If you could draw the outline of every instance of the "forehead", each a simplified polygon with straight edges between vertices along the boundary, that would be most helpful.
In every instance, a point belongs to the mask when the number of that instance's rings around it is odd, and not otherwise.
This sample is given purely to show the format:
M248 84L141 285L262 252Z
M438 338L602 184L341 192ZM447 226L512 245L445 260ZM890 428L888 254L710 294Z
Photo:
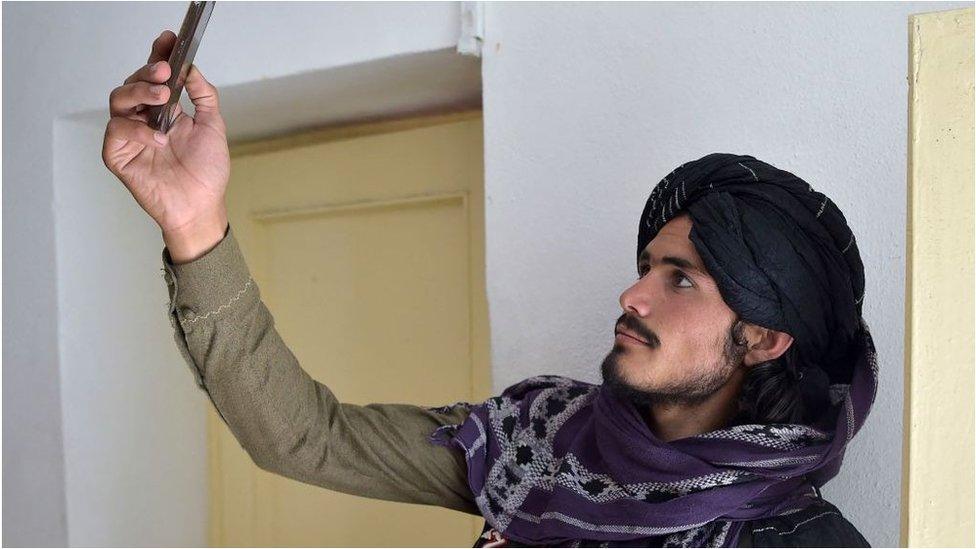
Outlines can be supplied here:
M707 272L702 261L689 237L692 226L691 218L686 214L681 214L666 223L644 249L641 254L640 261L647 262L650 255L656 263L666 256L680 259L687 263L689 268L695 269L707 276Z
M669 236L687 241L690 247L691 244L688 238L692 227L692 221L690 217L687 213L682 213L672 219L661 228L656 237L665 236Z
M659 255L659 248L671 252L678 252L693 253L697 256L695 249L689 238L692 222L690 216L685 213L672 219L662 227L651 241L647 244L642 252L642 256L652 252L655 256Z

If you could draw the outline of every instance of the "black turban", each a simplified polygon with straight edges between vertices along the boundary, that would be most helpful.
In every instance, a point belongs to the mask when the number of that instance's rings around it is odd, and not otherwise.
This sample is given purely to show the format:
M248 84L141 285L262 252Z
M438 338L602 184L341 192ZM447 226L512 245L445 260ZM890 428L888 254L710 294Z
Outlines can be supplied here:
M689 236L708 271L714 279L726 304L746 322L792 335L802 362L826 372L830 383L849 383L851 375L853 341L860 327L864 289L864 271L855 238L842 212L830 199L793 174L749 156L715 153L678 167L654 187L641 216L638 236L637 257L665 224L684 211L690 215L693 224Z

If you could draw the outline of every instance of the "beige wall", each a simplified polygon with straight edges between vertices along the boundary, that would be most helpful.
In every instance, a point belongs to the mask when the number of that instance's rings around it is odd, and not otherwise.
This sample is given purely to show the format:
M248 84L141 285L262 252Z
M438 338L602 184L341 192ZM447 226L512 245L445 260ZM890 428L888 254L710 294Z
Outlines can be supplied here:
M965 547L974 545L974 377L973 277L974 273L974 148L973 71L974 11L970 9L916 15L910 18L909 171L906 296L905 445L901 544L916 547Z

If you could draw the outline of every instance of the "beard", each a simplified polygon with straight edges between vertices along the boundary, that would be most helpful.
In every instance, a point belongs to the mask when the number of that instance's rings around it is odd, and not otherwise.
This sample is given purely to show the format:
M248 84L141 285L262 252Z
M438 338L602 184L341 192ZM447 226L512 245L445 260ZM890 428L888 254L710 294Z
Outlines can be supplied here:
M621 345L616 343L601 365L601 371L604 385L619 398L631 402L639 408L645 408L655 405L673 405L692 406L700 404L724 387L740 365L747 350L747 343L742 340L743 324L737 317L726 331L721 356L717 365L707 365L703 368L690 368L697 376L689 380L671 382L656 388L641 387L625 380L620 373L619 356L628 351ZM623 322L625 326L634 327L633 322L624 315L617 323ZM651 337L647 340L659 347L657 337Z

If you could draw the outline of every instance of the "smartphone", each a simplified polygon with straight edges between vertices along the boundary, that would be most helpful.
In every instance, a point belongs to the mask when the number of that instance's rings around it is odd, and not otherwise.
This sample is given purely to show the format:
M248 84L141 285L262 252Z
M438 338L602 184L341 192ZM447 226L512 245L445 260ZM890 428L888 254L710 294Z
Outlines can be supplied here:
M185 16L175 44L168 60L171 70L171 76L166 84L170 89L170 95L167 103L160 105L154 105L147 108L148 124L155 130L166 133L173 122L173 114L181 96L187 75L215 4L215 1L191 1Z

